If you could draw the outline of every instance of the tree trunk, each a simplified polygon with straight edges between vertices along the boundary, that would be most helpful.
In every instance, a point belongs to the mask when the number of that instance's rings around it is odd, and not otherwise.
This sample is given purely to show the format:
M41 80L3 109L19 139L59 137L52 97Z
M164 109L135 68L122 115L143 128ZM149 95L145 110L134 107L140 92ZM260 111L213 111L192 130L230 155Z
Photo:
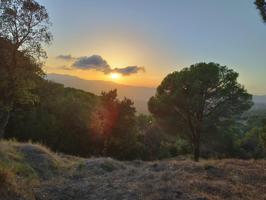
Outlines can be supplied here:
M200 151L200 142L199 141L195 141L193 146L194 150L193 148L194 152L193 151L194 154L194 161L198 162L199 161Z
M5 130L8 124L9 119L10 115L10 114L9 110L3 110L1 111L0 112L0 139L3 139L5 135Z
M202 119L197 119L199 120L195 123L192 123L192 121L190 116L188 113L188 124L190 128L191 134L191 141L193 149L194 159L194 161L198 162L199 160L200 152L200 148L201 132L201 127Z

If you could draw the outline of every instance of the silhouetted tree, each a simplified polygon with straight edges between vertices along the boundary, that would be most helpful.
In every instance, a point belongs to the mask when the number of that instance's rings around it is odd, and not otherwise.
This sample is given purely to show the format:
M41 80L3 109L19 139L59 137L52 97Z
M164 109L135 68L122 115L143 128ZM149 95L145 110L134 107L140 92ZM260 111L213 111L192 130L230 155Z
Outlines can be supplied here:
M51 24L49 18L49 16L44 6L40 5L36 1L32 0L0 0L0 27L1 29L0 36L9 40L12 42L14 49L14 53L18 50L31 56L35 56L36 58L45 57L46 55L43 49L42 44L44 43L49 44L52 38L49 28Z
M182 70L174 72L166 76L159 87L157 89L156 95L149 100L148 104L150 112L166 127L170 127L175 131L183 134L190 142L192 144L195 161L198 161L200 153L201 136L204 131L207 130L210 125L217 124L242 112L250 108L252 104L252 97L237 81L238 74L225 66L213 63L198 63Z
M260 14L264 22L266 23L266 1L264 0L257 0L253 3L257 6L257 8L260 12Z

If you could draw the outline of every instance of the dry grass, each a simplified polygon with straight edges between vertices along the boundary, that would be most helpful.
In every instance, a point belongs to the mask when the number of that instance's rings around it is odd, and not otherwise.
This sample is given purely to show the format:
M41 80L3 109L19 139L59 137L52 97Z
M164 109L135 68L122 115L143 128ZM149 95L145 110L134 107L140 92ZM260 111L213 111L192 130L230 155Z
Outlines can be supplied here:
M35 199L34 194L32 189L40 184L42 180L47 174L52 174L48 166L50 165L54 168L56 168L57 160L60 160L55 153L53 153L49 150L43 146L38 144L24 143L20 143L13 141L0 141L0 196L5 199L16 199L20 198L25 199ZM43 157L40 155L44 155ZM36 160L34 159L39 158ZM42 164L45 163L46 165Z
M121 162L108 158L100 158L86 159L70 156L56 154L44 147L40 145L25 143L23 144L10 141L2 141L0 144L0 184L0 189L0 196L7 200L16 199L25 199L52 200L57 199L72 200L102 199L155 200L169 200L180 199L207 200L236 199L252 200L250 199L262 200L266 199L266 160L237 160L233 159L219 160L203 160L198 163L188 160L180 160L174 159L161 161L151 162L134 161L130 162Z

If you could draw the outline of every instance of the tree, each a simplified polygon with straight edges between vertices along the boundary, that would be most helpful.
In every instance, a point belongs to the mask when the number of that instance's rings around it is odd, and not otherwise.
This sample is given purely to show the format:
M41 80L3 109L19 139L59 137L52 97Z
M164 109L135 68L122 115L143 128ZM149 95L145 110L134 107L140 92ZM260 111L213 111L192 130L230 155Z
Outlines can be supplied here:
M62 152L68 154L87 157L94 155L95 150L97 146L94 141L94 135L90 128L90 117L92 112L99 101L99 97L91 93L72 88L65 88L63 85L49 81L41 79L36 88L34 89L39 99L33 106L29 104L21 104L16 106L12 112L6 131L5 138L14 138L19 141L25 142L31 140L31 141L43 144L55 151Z
M266 1L264 0L256 0L254 3L259 11L260 11L260 14L264 22L266 23Z
M138 132L140 135L144 135L148 129L152 126L153 122L153 119L151 115L140 114L136 117L137 129L138 127Z
M49 18L49 16L44 6L40 5L36 1L32 0L0 0L0 27L1 29L0 36L9 40L12 42L14 49L13 53L19 50L31 56L35 56L37 58L45 57L46 55L43 49L42 44L44 43L49 44L52 39L52 36L49 30L51 24Z
M252 104L252 97L237 81L238 74L225 66L221 66L215 63L198 63L182 70L174 72L166 76L165 78L157 89L156 95L149 100L148 104L150 112L154 115L162 126L167 127L169 132L177 132L181 134L191 143L195 161L199 161L201 138L203 132L206 132L211 125L215 124L217 125L227 119L233 118L235 116L250 108Z
M97 106L92 114L91 119L91 127L94 132L99 135L99 142L102 143L102 150L101 155L106 156L110 156L119 159L124 160L128 160L137 158L138 154L138 146L136 122L136 115L135 117L136 110L133 102L129 99L125 98L122 100L117 99L117 90L112 90L108 92L103 92L100 97L102 102Z
M263 122L263 126L261 131L261 135L260 136L261 142L265 149L266 149L266 119L264 119Z
M240 146L244 151L244 157L247 158L257 158L255 159L262 158L266 158L266 126L258 128L253 128L245 134L244 138L240 140Z
M45 57L45 52L42 47L44 43L48 44L52 38L49 29L50 23L48 14L45 8L33 0L0 0L0 30L1 28L0 37L2 46L1 47L1 60L2 58L1 66L2 76L0 80L1 91L0 102L0 138L4 137L4 131L9 119L10 113L17 103L34 103L38 99L36 95L33 95L32 91L35 86L35 78L42 76L44 74L41 69L41 63L39 59Z
M12 49L13 45L7 40L0 38L0 100L0 138L4 137L4 130L8 123L10 115L10 113L14 107L20 104L27 104L37 102L38 98L33 92L37 81L42 78L43 74L39 64L35 62L32 58L18 51L16 56L17 62L16 67L12 63Z

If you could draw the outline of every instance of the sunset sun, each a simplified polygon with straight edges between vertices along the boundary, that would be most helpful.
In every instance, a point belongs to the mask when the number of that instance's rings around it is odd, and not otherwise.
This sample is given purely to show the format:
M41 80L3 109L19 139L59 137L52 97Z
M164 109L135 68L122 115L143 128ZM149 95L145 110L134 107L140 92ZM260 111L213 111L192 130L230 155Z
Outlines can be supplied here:
M111 73L110 75L111 79L118 79L122 76L120 74L116 73Z

